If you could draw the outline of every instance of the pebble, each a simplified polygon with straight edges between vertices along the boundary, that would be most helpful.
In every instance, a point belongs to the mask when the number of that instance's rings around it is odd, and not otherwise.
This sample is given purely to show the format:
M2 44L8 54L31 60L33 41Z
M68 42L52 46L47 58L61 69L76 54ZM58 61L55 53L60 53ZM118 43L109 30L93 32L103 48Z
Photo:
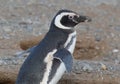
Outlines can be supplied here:
M95 37L95 41L99 41L97 42L101 41L102 37L100 35L96 35Z
M4 39L3 36L0 36L0 40Z
M120 64L120 61L116 59L115 62L115 64Z
M6 39L10 39L10 36L6 34L7 35L3 35L3 38Z
M101 63L101 69L103 70L107 70L107 68L105 64Z
M93 71L93 69L89 64L85 64L82 69L84 70L82 71L89 72Z
M120 31L120 25L118 27L117 25L114 29L117 31Z
M12 32L12 29L10 27L6 26L4 27L3 28L4 32L8 33Z
M113 51L111 52L116 53L120 51L117 49L113 49Z

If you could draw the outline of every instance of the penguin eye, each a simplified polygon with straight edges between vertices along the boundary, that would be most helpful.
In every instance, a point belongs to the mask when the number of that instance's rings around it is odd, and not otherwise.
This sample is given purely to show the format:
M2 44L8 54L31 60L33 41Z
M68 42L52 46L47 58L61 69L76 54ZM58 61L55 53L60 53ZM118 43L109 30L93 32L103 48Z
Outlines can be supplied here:
M69 19L73 19L75 17L73 16L68 16Z

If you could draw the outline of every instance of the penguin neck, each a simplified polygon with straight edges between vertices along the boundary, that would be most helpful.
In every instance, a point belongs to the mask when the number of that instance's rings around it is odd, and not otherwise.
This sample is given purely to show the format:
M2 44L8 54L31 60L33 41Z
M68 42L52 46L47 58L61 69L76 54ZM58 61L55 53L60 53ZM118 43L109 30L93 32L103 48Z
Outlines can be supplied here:
M62 34L60 35L63 35L66 39L64 44L64 48L66 48L72 55L75 47L76 41L76 31L72 29L70 30L71 29L67 30L69 29L63 29L59 28L54 25L51 25L49 32L58 32ZM62 36L61 38L63 38Z

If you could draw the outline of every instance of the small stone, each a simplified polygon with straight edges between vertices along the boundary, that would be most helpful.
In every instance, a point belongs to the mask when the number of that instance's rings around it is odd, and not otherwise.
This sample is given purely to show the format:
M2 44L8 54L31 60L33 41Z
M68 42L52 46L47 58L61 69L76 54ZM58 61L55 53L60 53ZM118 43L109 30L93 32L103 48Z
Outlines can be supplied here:
M102 37L101 39L101 36L97 35L95 37L95 41L99 41L97 42L101 41Z
M100 48L97 46L95 46L95 49L99 50Z
M113 49L113 51L111 52L116 53L120 51L117 49Z
M119 64L120 62L119 60L115 60L115 64Z
M4 39L3 36L0 36L0 40Z
M119 25L114 28L116 31L120 31L120 25Z
M3 30L7 33L9 33L13 31L9 28L11 27L4 27Z
M91 72L93 69L90 65L86 64L85 64L82 69L83 69L83 71L87 72Z
M10 36L6 35L4 35L3 38L6 39L10 39Z
M115 37L115 34L113 33L111 33L111 37Z
M0 61L0 66L1 66L3 62L2 61L1 59Z
M107 68L105 64L101 63L101 69L103 70L107 70Z

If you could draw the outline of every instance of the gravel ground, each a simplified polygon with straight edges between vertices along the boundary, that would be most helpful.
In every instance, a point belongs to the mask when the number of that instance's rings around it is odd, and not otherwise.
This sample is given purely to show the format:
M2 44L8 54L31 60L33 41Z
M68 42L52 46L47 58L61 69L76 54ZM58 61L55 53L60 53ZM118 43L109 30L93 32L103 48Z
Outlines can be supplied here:
M112 77L116 79L109 83L110 84L119 84L120 66L120 38L120 4L120 0L71 0L67 1L55 0L0 0L0 71L2 71L7 68L6 67L10 69L10 66L15 67L19 65L20 66L25 58L19 58L15 56L15 52L21 51L20 44L21 41L28 39L36 38L36 37L44 34L48 31L50 23L56 12L61 9L69 9L77 12L91 17L92 18L92 22L88 23L84 23L77 26L76 28L78 36L79 36L78 41L79 44L77 45L76 49L77 54L74 54L76 59L80 61L80 62L75 63L75 67L73 69L74 73L82 74L77 79L81 80L81 83L72 83L75 84L106 84L108 83L107 82L91 82L94 80L98 80L97 76L94 74L97 73L102 74L106 76L106 80L110 81L112 79L107 77ZM19 69L18 67L17 67L16 71L16 75ZM91 73L93 77L88 76L90 75ZM87 77L91 78L87 80L86 77ZM100 54L95 54L95 53L99 53ZM3 84L7 84L9 83L5 83ZM81 71L76 71L79 70Z

